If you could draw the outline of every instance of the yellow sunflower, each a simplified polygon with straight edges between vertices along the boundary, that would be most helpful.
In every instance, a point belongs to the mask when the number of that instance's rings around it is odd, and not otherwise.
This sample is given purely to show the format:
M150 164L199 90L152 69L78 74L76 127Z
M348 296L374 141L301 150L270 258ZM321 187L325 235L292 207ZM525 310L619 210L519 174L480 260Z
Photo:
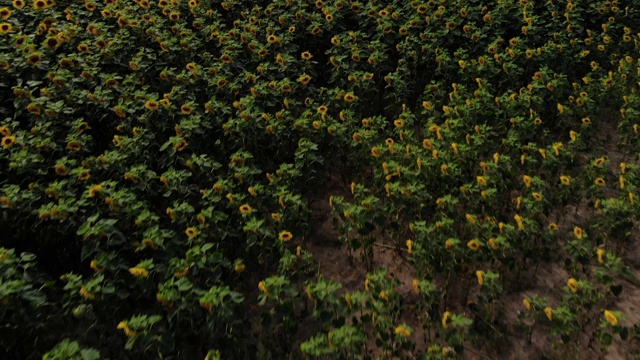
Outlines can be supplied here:
M189 238L193 238L197 236L198 234L198 232L196 228L192 227L188 227L185 231L185 233Z
M292 233L288 231L281 231L279 234L279 239L284 242L286 242L290 241L293 237Z

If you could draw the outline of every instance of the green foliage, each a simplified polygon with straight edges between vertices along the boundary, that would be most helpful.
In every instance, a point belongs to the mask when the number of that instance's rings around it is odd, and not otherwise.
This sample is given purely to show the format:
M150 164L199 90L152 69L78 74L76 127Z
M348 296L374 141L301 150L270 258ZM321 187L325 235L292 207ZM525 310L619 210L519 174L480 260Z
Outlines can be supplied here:
M602 351L618 338L630 342L638 333L616 306L619 293L637 281L620 245L637 241L640 103L637 91L639 12L630 1L387 1L355 1L121 0L68 2L15 0L0 7L0 257L0 355L10 358L226 358L365 357L372 345L384 358L411 358L427 339L425 358L464 356L465 347L478 345L507 329L504 298L527 297L519 317L525 338L540 326L557 347L572 345L587 328L590 348ZM354 263L367 269L363 292L311 272L314 254L306 248L316 229L311 205L329 197L333 224ZM569 275L543 297L531 287L540 268L552 262ZM376 266L381 245L401 257L412 280ZM351 192L329 193L342 179Z

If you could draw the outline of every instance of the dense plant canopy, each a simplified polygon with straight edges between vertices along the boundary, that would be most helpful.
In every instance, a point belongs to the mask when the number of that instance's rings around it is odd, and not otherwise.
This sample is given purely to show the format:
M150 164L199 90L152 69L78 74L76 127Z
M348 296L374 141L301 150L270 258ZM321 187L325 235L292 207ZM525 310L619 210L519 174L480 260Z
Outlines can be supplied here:
M0 5L0 350L1 358L88 359L418 358L435 359L478 354L494 358L510 352L517 338L530 343L532 334L542 334L540 350L548 357L603 355L613 343L632 353L640 333L640 318L621 309L622 297L640 284L637 278L639 151L640 6L631 1L546 0L312 1L122 0L7 0ZM324 276L310 247L319 222L312 209L321 202L333 221L338 252L347 252L354 262L339 265L345 269L362 268L366 274L357 288ZM376 266L380 248L390 248L407 267L404 276Z

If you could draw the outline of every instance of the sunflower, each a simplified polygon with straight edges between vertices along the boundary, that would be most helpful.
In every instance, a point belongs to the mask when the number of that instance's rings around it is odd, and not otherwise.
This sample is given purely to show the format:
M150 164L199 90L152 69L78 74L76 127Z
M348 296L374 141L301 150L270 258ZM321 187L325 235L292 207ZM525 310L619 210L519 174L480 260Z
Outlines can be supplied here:
M81 44L77 46L77 50L82 53L88 53L89 51L89 46L86 44Z
M375 146L371 148L371 153L373 156L378 158L379 157L383 154L381 153Z
M150 100L145 103L145 107L150 110L156 110L159 108L159 104L157 101L153 100Z
M580 239L582 238L583 234L581 227L575 226L573 231L574 233L575 238Z
M12 25L9 23L3 23L1 24L0 25L0 33L6 34L7 33L11 32L12 28Z
M574 278L570 278L567 283L567 285L573 293L577 293L579 289L579 285L576 279Z
M228 55L227 54L223 54L222 56L221 54L220 60L224 63L228 64L232 62L232 58Z
M68 170L64 164L56 164L54 168L56 173L57 174L61 176L65 176L69 174Z
M545 307L544 310L543 310L550 322L551 321L553 320L553 312L552 308L548 307Z
M12 135L10 135L2 138L2 145L4 148L8 148L12 146L15 142L16 141L16 137Z
M134 276L135 277L141 278L145 278L149 276L149 271L146 269L139 267L133 267L129 269L130 274Z
M411 254L413 253L413 242L412 240L408 240L407 239L406 244L408 251L408 253Z
M34 53L27 58L27 62L31 65L34 66L38 64L39 64L42 59L42 56L38 53Z
M524 175L523 178L523 182L526 187L529 188L531 185L532 178L530 176L526 175Z
M46 9L47 5L46 1L42 0L35 0L33 4L34 8L38 10Z
M266 285L265 281L260 281L258 285L259 290L264 293L267 297L271 296L271 295L266 286Z
M395 328L394 332L398 335L405 338L409 337L411 334L411 328L404 324Z
M344 101L348 103L350 103L354 102L357 98L353 93L346 93L343 98Z
M618 319L614 313L608 310L604 310L605 321L606 320L611 326L615 326L614 327L618 325Z
M533 198L537 201L541 201L543 200L543 196L539 193L537 192L533 192L532 194Z
M23 0L13 0L13 4L14 8L18 9L22 9L25 5L25 1Z
M480 248L480 244L478 240L477 239L473 239L467 243L467 246L472 250L476 251Z
M311 80L311 76L304 74L305 75L301 75L298 79L298 81L304 85L307 85Z
M532 306L531 305L530 301L526 298L522 300L523 304L528 311L530 311Z
M281 231L279 234L279 239L284 242L286 242L290 241L293 237L292 233L288 231Z
M550 223L549 222L548 229L552 231L556 231L558 227L556 223Z
M82 144L79 142L75 141L71 141L67 143L67 148L73 151L78 151L82 150Z
M328 107L324 105L321 106L317 108L317 112L323 115L328 111Z
M604 156L600 157L593 161L593 165L596 166L600 166L604 164L605 160L606 160Z
M247 204L244 204L240 206L239 209L242 214L251 214L253 210L252 210L251 206Z
M571 184L571 180L570 177L566 176L562 175L564 176L560 176L560 180L562 184L562 185L569 186Z
M55 37L51 37L46 39L44 43L46 47L50 49L54 49L60 46L60 40L57 40L59 39Z
M96 295L86 289L86 287L81 287L80 291L79 289L79 294L83 297L89 300L94 300Z
M193 227L189 227L185 230L185 234L190 238L193 238L197 236L198 234L197 229Z
M596 185L602 187L606 185L605 180L599 177L600 178L596 178L594 182Z
M192 107L186 104L185 104L181 106L181 113L185 115L190 115L192 113L193 109Z
M446 311L443 315L441 322L444 328L448 328L449 326L449 318L451 314L449 311Z
M177 151L182 151L188 146L188 142L184 140L180 140L179 142L174 145L174 149Z
M598 261L600 264L604 264L604 258L605 250L600 248L598 248L596 252L598 260Z
M82 181L85 181L89 179L90 177L90 172L86 170L84 170L78 174L78 179Z
M91 187L88 192L88 197L94 197L99 193L102 191L102 185L100 184L96 184Z

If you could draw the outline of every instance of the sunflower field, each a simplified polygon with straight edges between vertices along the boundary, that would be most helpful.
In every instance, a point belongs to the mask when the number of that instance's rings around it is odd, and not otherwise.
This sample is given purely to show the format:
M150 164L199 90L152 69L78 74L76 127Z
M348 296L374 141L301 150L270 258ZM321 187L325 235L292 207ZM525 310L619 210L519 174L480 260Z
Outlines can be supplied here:
M0 358L7 359L591 359L627 359L640 357L640 48L640 4L631 0L364 0L0 0Z

